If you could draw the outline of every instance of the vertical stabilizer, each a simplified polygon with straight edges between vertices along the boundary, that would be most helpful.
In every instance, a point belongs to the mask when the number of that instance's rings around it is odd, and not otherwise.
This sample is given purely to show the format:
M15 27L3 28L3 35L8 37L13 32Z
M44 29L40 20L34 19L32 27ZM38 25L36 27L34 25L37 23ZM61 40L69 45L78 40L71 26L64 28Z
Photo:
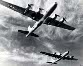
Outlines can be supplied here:
M29 24L28 29L28 31L32 31L30 30L32 29Z

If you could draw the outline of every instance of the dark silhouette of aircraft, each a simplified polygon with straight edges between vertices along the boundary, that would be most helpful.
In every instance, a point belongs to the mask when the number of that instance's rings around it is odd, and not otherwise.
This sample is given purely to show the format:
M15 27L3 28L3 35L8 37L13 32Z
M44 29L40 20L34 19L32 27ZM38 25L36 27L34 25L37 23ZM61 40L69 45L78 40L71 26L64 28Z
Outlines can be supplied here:
M57 7L57 3L54 4L54 6L46 13L46 15L41 14L41 11L44 10L42 8L39 8L39 11L38 12L36 12L32 10L32 6L33 6L33 4L28 4L28 7L27 8L24 8L4 1L6 1L0 0L0 4L6 7L9 8L28 17L30 17L32 19L36 21L39 21L35 23L33 27L31 27L30 26L28 27L28 31L18 30L18 32L20 32L26 34L26 37L30 35L37 37L39 36L33 33L38 27L41 26L42 24L46 24L46 25L52 25L52 26L60 27L60 28L68 29L68 30L73 30L76 28L72 27L64 23L65 20L63 19L63 21L60 22L60 21L56 20L56 19L59 15L55 14L55 17L54 18L49 17L51 14L56 8ZM44 17L46 17L44 18ZM38 22L40 22L38 23ZM44 19L44 20L43 19ZM40 24L41 23L41 24Z
M57 64L58 61L63 60L79 60L73 57L75 56L69 56L68 53L69 55L69 51L67 51L61 54L62 53L56 53L56 52L53 54L45 52L43 52L41 51L40 53L50 56L55 58L59 58L56 60L54 61L56 62L46 62L48 63Z

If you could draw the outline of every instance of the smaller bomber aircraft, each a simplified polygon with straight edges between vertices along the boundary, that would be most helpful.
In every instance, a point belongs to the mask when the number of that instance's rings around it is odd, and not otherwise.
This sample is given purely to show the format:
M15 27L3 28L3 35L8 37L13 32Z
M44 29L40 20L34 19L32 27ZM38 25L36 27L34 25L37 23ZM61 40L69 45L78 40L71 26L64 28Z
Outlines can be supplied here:
M46 63L57 64L58 61L63 60L79 60L73 57L75 56L69 56L68 53L69 55L69 51L67 51L61 54L62 53L56 53L56 52L53 54L45 52L43 52L41 51L40 53L53 57L58 59L54 61L56 62L48 62Z

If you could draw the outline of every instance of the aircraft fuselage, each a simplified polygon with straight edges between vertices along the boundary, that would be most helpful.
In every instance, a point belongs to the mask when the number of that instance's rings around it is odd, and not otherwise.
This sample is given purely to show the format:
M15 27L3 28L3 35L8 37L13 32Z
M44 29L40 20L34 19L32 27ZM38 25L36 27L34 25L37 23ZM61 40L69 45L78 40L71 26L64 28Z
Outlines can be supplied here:
M69 54L69 51L66 52L61 55L63 57Z
M63 53L60 58L55 61L55 63L59 61L69 54L69 51L68 51L64 53Z

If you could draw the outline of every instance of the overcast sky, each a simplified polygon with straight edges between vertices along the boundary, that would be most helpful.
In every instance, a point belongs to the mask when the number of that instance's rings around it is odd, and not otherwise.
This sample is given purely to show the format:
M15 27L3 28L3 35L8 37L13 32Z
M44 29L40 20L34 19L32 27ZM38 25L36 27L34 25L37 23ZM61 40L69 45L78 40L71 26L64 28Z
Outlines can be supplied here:
M44 55L40 54L40 51L43 51L51 53L57 52L61 52L62 53L66 51L70 51L70 55L76 56L74 57L78 59L78 61L73 61L61 60L56 66L78 66L82 65L83 61L83 28L83 9L83 4L82 0L49 0L4 0L6 1L17 5L26 8L27 6L27 4L32 3L34 4L33 10L38 11L39 6L40 7L44 8L43 14L45 14L50 8L54 3L55 2L59 3L57 8L51 16L53 18L55 13L60 15L61 17L57 19L59 20L63 17L66 17L68 22L66 24L70 25L76 28L76 30L72 31L67 30L60 28L44 25L40 26L35 32L36 33L41 37L37 38L29 36L30 37L26 38L25 35L17 32L18 29L27 30L27 28L30 24L32 26L35 22L31 20L28 20L28 17L26 17L20 14L5 7L1 5L0 6L0 66L34 66L55 66L55 65L46 64L47 61L54 61L54 59Z

